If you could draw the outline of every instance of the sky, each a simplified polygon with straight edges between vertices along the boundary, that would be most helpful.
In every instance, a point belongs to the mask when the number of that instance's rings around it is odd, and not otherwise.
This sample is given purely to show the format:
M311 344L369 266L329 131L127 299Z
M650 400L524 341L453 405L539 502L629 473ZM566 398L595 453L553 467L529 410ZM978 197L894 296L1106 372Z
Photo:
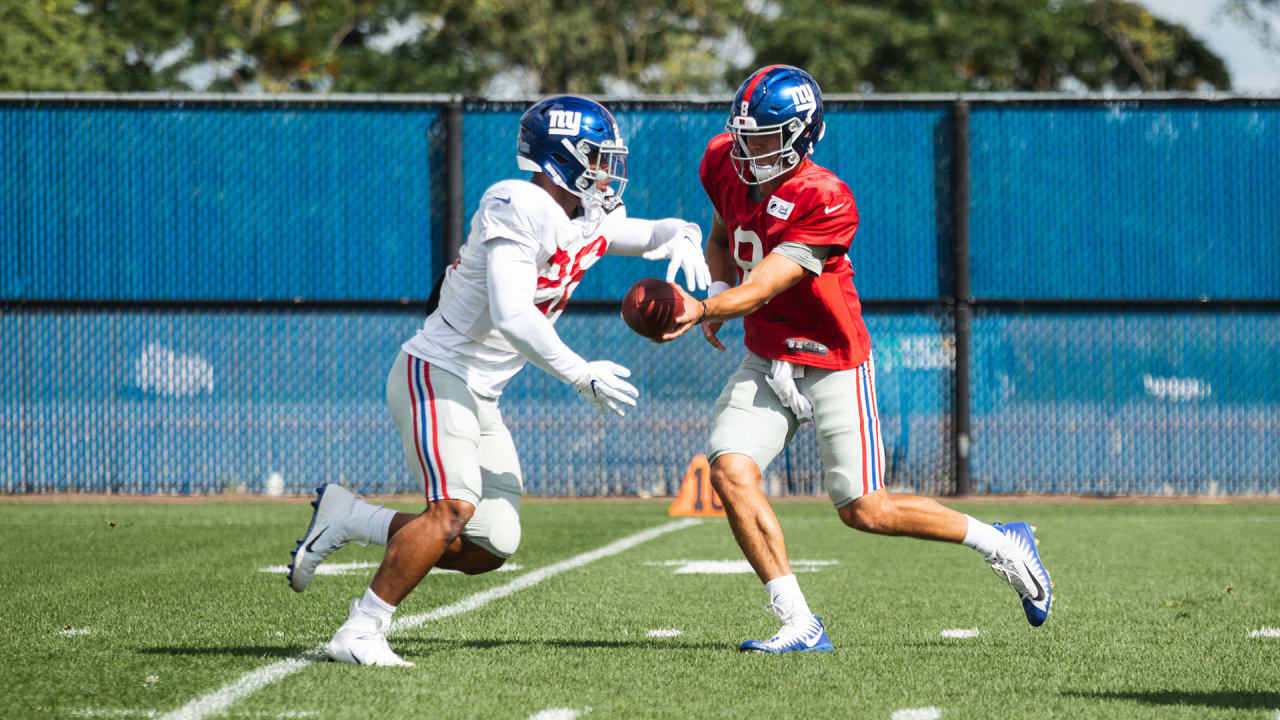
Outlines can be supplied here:
M1218 15L1224 0L1138 0L1157 16L1183 24L1215 53L1225 61L1231 74L1235 91L1248 94L1280 94L1280 54L1270 52L1260 45L1249 32L1237 23Z

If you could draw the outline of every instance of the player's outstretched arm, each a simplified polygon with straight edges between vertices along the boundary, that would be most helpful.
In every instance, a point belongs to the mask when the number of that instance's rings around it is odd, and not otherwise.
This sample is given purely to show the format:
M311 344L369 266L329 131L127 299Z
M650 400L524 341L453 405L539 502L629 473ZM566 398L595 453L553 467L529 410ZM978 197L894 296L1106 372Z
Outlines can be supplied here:
M666 342L678 337L695 325L706 322L720 322L750 314L780 293L791 287L804 278L807 271L799 264L775 252L771 252L753 268L741 285L727 290L705 301L699 301L677 286L684 302L682 314L676 318L676 328L662 336L659 342Z
M666 275L666 282L674 282L682 270L689 291L705 290L711 282L711 273L703 257L701 229L697 225L678 218L670 218L654 221L631 218L624 218L611 221L606 230L610 240L608 254L640 256L648 260L660 260L669 259Z
M572 385L602 413L607 411L625 416L625 407L635 407L638 390L623 379L631 374L627 368L608 361L588 362L571 350L559 337L551 323L533 302L537 279L537 269L532 248L518 242L499 238L490 240L486 245L488 268L488 295L491 319L495 327L520 354L536 366L562 381Z

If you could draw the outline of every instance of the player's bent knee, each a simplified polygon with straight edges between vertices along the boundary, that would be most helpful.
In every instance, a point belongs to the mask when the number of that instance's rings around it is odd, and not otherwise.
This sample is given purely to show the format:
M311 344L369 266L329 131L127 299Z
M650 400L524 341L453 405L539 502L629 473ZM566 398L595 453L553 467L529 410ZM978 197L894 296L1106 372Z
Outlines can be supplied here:
M726 453L715 458L711 466L710 480L713 487L721 496L730 496L743 489L757 487L759 472L754 460L744 454L734 453Z
M465 527L475 512L475 506L469 502L458 500L437 500L430 503L424 513L433 519L442 530L446 540L451 542L461 536Z
M887 509L881 501L881 497L874 494L862 496L838 509L838 513L841 519L846 525L859 531L877 534L894 534L893 525Z

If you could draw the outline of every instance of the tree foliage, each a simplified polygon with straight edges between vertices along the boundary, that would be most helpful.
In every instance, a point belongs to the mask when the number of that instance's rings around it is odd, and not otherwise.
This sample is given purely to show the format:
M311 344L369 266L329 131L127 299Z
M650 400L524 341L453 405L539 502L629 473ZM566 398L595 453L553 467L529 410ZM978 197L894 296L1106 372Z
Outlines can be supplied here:
M68 0L0 0L0 90L23 91L99 91L111 89L106 79L119 72L125 62L127 46L123 39L102 27L99 17L91 13L77 11L75 2Z
M518 89L529 93L572 92L600 93L613 86L641 92L667 92L719 89L724 68L714 55L714 39L729 31L732 25L726 18L739 6L730 0L619 0L615 2L582 3L565 0L445 0L388 7L359 26L359 39L343 49L341 74L334 89L365 92L382 91L410 92L425 91L479 92L494 76L504 76ZM389 49L373 40L408 27L418 33Z
M508 92L530 95L564 91L592 93L701 93L730 91L752 68L775 61L803 66L815 75L828 92L927 92L971 90L1166 89L1226 88L1231 84L1223 63L1184 27L1160 19L1130 0L866 0L834 3L823 0L431 0L0 0L0 90L152 90L404 92ZM1229 0L1243 5L1274 8L1280 0Z
M780 0L784 9L774 21L761 25L751 38L759 53L759 64L779 62L801 65L818 78L827 91L852 92L989 91L1056 91L1082 86L1089 89L1193 90L1205 86L1228 88L1231 82L1223 62L1182 26L1159 19L1141 6L1124 0L1061 0L883 0L832 5L822 0ZM821 24L809 20L822 12Z

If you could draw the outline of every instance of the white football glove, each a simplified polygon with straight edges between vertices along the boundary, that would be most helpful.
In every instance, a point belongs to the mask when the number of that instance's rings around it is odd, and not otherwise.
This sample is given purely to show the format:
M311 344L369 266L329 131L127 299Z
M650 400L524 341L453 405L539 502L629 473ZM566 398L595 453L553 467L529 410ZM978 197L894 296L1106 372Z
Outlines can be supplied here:
M631 372L623 366L607 361L588 362L581 376L573 382L574 387L596 407L596 411L602 414L611 411L621 416L625 414L625 406L635 407L639 390L621 378L629 377Z
M800 391L795 383L793 374L796 369L790 362L773 359L770 372L766 376L766 381L778 397L783 406L791 410L798 420L802 423L812 418L812 404Z
M666 282L674 282L680 269L684 272L686 286L690 292L707 289L711 282L710 271L705 261L702 246L702 236L700 228L695 223L685 223L674 235L671 239L654 249L642 254L643 259L652 260L670 259L666 275Z

